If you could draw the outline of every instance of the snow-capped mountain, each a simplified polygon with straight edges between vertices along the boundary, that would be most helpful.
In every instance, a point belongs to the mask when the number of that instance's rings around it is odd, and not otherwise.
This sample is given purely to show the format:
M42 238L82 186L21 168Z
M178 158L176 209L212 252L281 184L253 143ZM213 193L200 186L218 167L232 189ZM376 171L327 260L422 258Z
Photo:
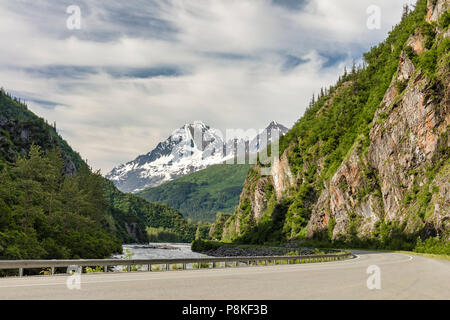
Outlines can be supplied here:
M247 136L239 138L229 139L225 143L225 135L218 130L210 127L199 120L175 130L165 141L159 143L155 149L144 155L140 155L134 160L116 167L106 175L121 191L134 193L149 187L154 187L162 183L205 168L212 165L222 163L236 154L236 142L247 144L246 151L257 152L265 148L271 141L271 130L276 130L281 135L289 131L286 127L273 121L265 130L268 130L267 139L261 138L267 136L261 132L255 133L252 137Z

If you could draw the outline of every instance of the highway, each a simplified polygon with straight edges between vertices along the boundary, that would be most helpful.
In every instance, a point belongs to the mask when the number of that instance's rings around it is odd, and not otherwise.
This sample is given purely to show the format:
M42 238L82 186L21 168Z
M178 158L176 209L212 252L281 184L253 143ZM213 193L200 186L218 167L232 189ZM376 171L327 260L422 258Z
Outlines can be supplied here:
M276 265L219 269L181 270L177 271L82 274L80 288L69 290L66 285L67 275L0 278L0 299L181 299L331 299L450 299L450 261L439 260L397 253L353 251L357 258L343 261L289 265ZM368 266L377 266L379 271L380 288L368 289L367 279L373 275L367 273Z

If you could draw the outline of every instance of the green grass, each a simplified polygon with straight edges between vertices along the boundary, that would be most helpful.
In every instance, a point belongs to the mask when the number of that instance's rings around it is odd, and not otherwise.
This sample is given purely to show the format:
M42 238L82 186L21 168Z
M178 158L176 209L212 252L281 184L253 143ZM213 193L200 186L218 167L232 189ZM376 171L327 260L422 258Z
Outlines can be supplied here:
M343 251L340 252L345 253L347 253L353 250L357 250L372 251L377 252L398 253L414 255L424 257L450 261L450 255L446 254L439 254L425 253L412 251L404 250L393 250L379 249L371 248L369 249L361 247L354 247L350 248L345 248L347 249L339 248L335 248Z
M232 213L239 201L239 197L242 190L245 178L251 165L235 165L222 164L212 166L196 172L165 183L157 187L146 189L137 194L149 201L166 203L180 211L184 217L194 219L192 220L214 221L216 217L216 213L220 211Z
M349 250L362 250L378 252L397 253L407 254L412 255L421 256L423 257L437 259L450 261L450 255L444 254L437 254L423 253L411 251L401 250L392 250L372 249L356 248L348 249Z
M408 254L430 258L444 260L450 261L450 255L440 254L436 254L422 253L410 251L394 251L392 252Z

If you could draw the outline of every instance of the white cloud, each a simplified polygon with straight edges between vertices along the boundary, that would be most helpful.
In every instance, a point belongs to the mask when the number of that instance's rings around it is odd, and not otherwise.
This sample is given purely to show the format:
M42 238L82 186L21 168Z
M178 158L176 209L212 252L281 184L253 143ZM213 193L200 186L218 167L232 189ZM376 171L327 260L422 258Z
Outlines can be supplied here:
M371 46L384 39L391 26L400 20L402 2L385 0L359 1L343 0L339 1L319 0L311 1L298 10L276 5L268 0L170 0L154 2L132 0L125 2L80 1L83 22L81 31L70 31L65 28L65 6L73 3L40 0L36 1L0 1L0 35L4 44L0 50L0 85L11 91L22 93L29 101L30 109L52 122L56 121L60 131L73 147L96 168L101 168L104 174L114 166L147 152L176 128L187 122L199 119L224 131L228 128L262 128L273 119L290 127L302 114L313 93L333 83L346 65ZM113 75L107 68L177 68L181 74L173 76L131 77ZM366 29L366 8L373 3L382 8L382 30L375 31ZM298 59L298 65L285 69L288 54ZM76 77L61 66L82 68ZM31 99L57 102L50 108Z

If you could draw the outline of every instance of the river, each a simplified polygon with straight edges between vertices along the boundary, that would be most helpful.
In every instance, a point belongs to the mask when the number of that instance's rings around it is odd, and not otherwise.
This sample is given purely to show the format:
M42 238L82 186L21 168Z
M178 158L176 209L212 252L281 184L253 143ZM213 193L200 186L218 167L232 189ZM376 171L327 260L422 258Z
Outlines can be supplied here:
M143 259L172 258L189 258L206 257L206 255L194 252L192 252L191 248L191 244L187 243L150 243L145 245L135 244L123 245L123 254L114 255L113 258L123 258L127 255L127 250L133 255L128 258L132 259ZM168 247L166 248L160 248L162 247Z

